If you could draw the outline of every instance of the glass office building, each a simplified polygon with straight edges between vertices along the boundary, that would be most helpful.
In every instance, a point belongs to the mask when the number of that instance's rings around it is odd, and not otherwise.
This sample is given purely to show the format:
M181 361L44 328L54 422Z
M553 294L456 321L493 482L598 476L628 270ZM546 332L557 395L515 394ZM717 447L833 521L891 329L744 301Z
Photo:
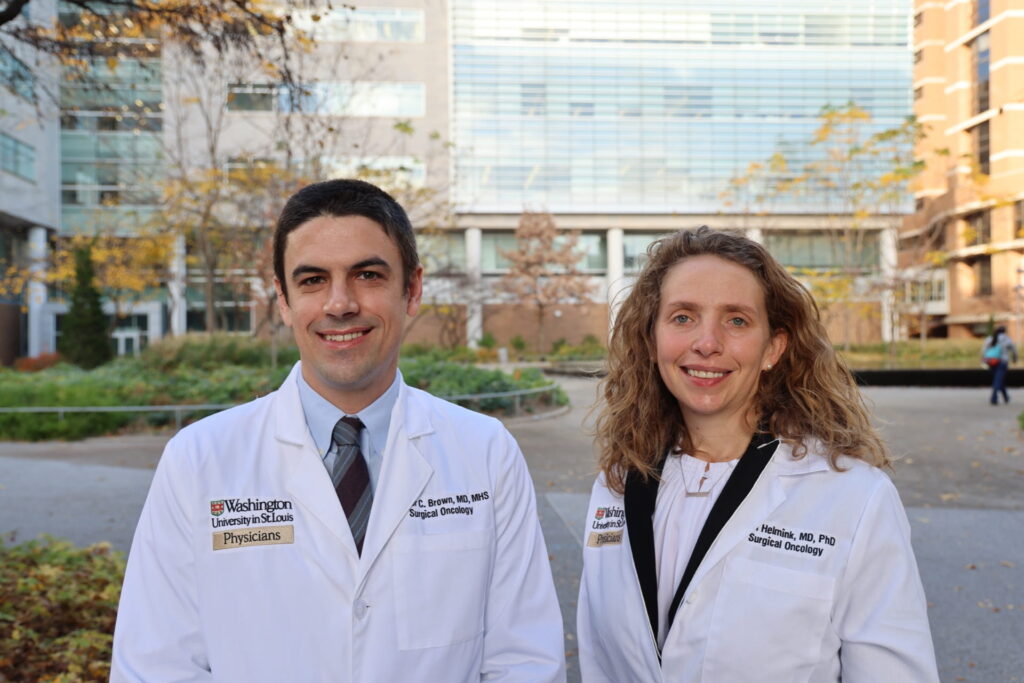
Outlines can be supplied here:
M519 212L525 207L546 209L557 214L715 214L722 209L721 193L748 164L784 148L796 168L809 160L806 146L823 106L854 102L870 112L878 129L896 127L911 111L910 8L905 0L751 2L691 0L655 1L550 0L546 1L452 0L453 129L457 145L454 199L462 212ZM822 206L812 195L774 207L784 213L821 213Z

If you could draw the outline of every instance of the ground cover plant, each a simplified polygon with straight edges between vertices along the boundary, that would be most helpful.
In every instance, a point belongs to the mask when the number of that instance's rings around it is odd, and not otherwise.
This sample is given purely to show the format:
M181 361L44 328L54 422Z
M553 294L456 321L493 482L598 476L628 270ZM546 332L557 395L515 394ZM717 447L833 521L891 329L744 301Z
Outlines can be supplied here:
M165 340L150 346L138 358L121 358L89 371L62 362L33 372L0 369L0 407L20 407L216 405L240 404L271 392L279 386L299 356L293 347L278 351L276 367L268 343L253 338L228 335L197 335ZM474 358L468 350L444 351L421 349L402 362L403 373L410 384L441 396L502 392L539 387L550 383L539 370L518 371L512 375L495 370L480 368L464 361ZM133 428L151 428L175 423L172 411L153 413L92 412L82 413L0 413L0 439L15 440L79 439ZM459 402L475 410L501 414L512 413L517 401L508 397ZM568 402L559 388L549 393L518 401L521 409L529 412ZM211 411L194 410L185 417L190 420L198 419Z
M851 368L860 369L959 368L978 368L982 343L982 339L927 339L922 347L920 340L910 340L897 342L853 345L849 351L843 351L837 345L837 350Z
M16 545L7 545L0 539L0 681L107 681L109 674L112 638L117 604L124 573L124 559L121 553L113 552L106 543L79 549L67 542L48 537Z

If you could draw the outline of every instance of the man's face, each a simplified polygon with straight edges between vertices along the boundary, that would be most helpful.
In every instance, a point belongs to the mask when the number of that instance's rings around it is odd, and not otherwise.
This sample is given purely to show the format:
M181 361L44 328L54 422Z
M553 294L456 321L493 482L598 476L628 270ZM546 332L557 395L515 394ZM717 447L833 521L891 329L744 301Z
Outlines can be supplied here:
M279 308L284 322L293 329L302 362L303 377L312 388L347 413L356 413L381 395L394 379L406 319L417 314L422 292L422 268L418 267L405 288L403 281L403 266L398 248L377 222L362 216L327 217L321 216L302 224L288 235L284 255L284 267L288 296L286 301L281 283L275 278Z

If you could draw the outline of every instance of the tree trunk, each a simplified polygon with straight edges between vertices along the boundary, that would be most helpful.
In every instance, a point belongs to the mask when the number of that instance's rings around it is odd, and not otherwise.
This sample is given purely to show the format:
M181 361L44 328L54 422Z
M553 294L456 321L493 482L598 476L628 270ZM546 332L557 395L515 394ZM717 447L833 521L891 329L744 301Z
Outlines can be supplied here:
M544 354L546 351L545 346L544 323L545 306L539 303L537 305L537 350L539 354Z

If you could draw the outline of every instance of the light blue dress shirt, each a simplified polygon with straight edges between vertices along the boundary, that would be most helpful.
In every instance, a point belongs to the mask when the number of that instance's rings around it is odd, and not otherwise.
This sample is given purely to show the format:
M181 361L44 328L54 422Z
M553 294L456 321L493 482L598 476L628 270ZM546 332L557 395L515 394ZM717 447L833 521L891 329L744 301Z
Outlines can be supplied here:
M402 380L401 372L396 370L396 377L388 389L368 406L353 416L360 419L364 425L360 438L360 447L367 464L372 490L375 491L383 463L383 450L387 443L391 415L399 393ZM345 414L339 409L309 386L300 372L298 376L299 395L308 428L329 475L333 469L336 453L331 439L334 427Z

